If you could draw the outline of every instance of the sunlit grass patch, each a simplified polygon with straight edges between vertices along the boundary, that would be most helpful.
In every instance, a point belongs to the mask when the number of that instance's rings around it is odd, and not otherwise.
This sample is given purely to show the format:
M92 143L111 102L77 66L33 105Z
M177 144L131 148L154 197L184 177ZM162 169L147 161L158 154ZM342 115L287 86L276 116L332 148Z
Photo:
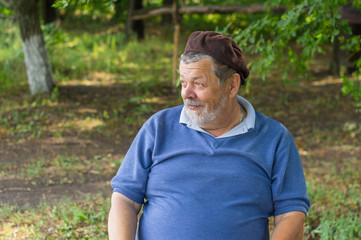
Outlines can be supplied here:
M63 155L58 155L54 158L46 159L43 157L29 160L26 164L22 165L17 168L7 163L0 164L0 179L11 179L18 178L35 183L42 180L42 184L50 185L51 184L61 184L78 182L83 183L88 175L97 175L101 176L114 174L115 170L120 164L122 160L117 156L115 157L110 154L103 156L98 155L91 158L82 157L73 155L69 156L65 154Z
M107 34L103 33L93 34L86 32L76 32L68 33L62 32L63 38L54 44L50 52L50 56L57 82L68 81L81 80L91 72L96 72L104 74L116 74L116 81L131 81L135 83L157 83L171 80L171 73L172 63L171 59L172 49L172 44L163 40L155 38L150 38L143 42L137 41L136 40L126 43L124 34L119 32Z
M99 127L104 126L104 122L102 120L94 118L92 119L88 117L87 118L83 120L79 120L74 122L74 126L82 131L89 131L94 129L95 128Z
M25 208L16 206L4 205L0 208L0 239L89 239L105 239L107 235L107 215L110 205L110 200L109 196L103 196L99 194L95 194L92 196L87 196L83 201L75 201L69 198L65 198L53 203L42 203L32 208Z
M105 102L99 102L99 96L93 97L90 93L75 96L75 100L71 101L63 96L59 97L55 92L51 97L42 95L34 97L28 96L13 101L9 100L8 105L0 107L0 135L8 135L18 139L29 138L56 137L60 138L75 135L84 137L94 133L105 132L109 134L114 134L120 131L126 132L133 126L142 124L150 115L159 109L159 106L163 106L168 104L167 98L154 94L150 91L145 90L148 86L143 85L136 91L130 84L125 91L133 91L130 98L110 98ZM165 90L167 86L163 86ZM121 88L117 91L121 92ZM117 127L117 131L113 130Z

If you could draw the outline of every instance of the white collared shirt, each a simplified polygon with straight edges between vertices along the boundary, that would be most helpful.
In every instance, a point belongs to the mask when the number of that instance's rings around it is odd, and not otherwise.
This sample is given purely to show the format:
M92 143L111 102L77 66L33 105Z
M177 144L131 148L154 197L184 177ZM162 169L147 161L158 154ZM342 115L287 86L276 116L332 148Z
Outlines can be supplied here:
M235 136L241 134L247 133L250 129L254 128L255 124L255 111L253 107L250 102L249 102L244 98L240 96L237 96L237 100L239 104L245 108L247 112L247 115L245 119L239 124L229 131L215 138L223 138ZM193 124L188 117L184 108L183 106L179 122L182 124L184 124L188 127L197 131L203 132L209 134L208 132L201 128L197 125Z

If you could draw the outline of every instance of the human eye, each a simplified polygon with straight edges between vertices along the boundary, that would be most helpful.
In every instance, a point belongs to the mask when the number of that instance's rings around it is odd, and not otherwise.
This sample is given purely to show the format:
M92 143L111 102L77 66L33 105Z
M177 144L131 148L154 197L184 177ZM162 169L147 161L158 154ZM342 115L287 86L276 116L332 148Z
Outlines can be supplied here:
M186 86L186 82L184 80L180 80L180 84L183 88L184 87Z
M197 81L193 84L195 84L195 86L200 87L206 87L204 86L206 85L201 82Z

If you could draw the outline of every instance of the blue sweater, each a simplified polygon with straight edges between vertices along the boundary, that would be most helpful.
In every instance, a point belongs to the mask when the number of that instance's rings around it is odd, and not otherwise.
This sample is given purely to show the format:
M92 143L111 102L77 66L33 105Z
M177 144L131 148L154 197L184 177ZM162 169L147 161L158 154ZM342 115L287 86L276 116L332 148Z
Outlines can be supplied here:
M156 113L142 127L131 146L117 174L112 180L111 184L114 191L123 194L134 201L144 205L138 228L137 239L154 240L196 240L240 240L260 240L269 239L268 217L292 211L307 212L310 205L299 155L291 135L283 125L257 112L255 127L247 133L225 138L215 138L209 134L191 129L179 122L182 105Z

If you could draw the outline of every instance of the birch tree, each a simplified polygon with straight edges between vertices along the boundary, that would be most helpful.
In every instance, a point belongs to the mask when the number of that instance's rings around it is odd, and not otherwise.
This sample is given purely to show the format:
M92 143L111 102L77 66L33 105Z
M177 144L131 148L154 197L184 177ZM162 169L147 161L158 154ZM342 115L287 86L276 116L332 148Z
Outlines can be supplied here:
M25 61L29 85L31 94L33 95L41 93L50 93L53 89L55 85L52 71L46 48L44 39L40 24L38 6L36 0L14 0L10 2L14 10L16 20L18 23L20 30Z

